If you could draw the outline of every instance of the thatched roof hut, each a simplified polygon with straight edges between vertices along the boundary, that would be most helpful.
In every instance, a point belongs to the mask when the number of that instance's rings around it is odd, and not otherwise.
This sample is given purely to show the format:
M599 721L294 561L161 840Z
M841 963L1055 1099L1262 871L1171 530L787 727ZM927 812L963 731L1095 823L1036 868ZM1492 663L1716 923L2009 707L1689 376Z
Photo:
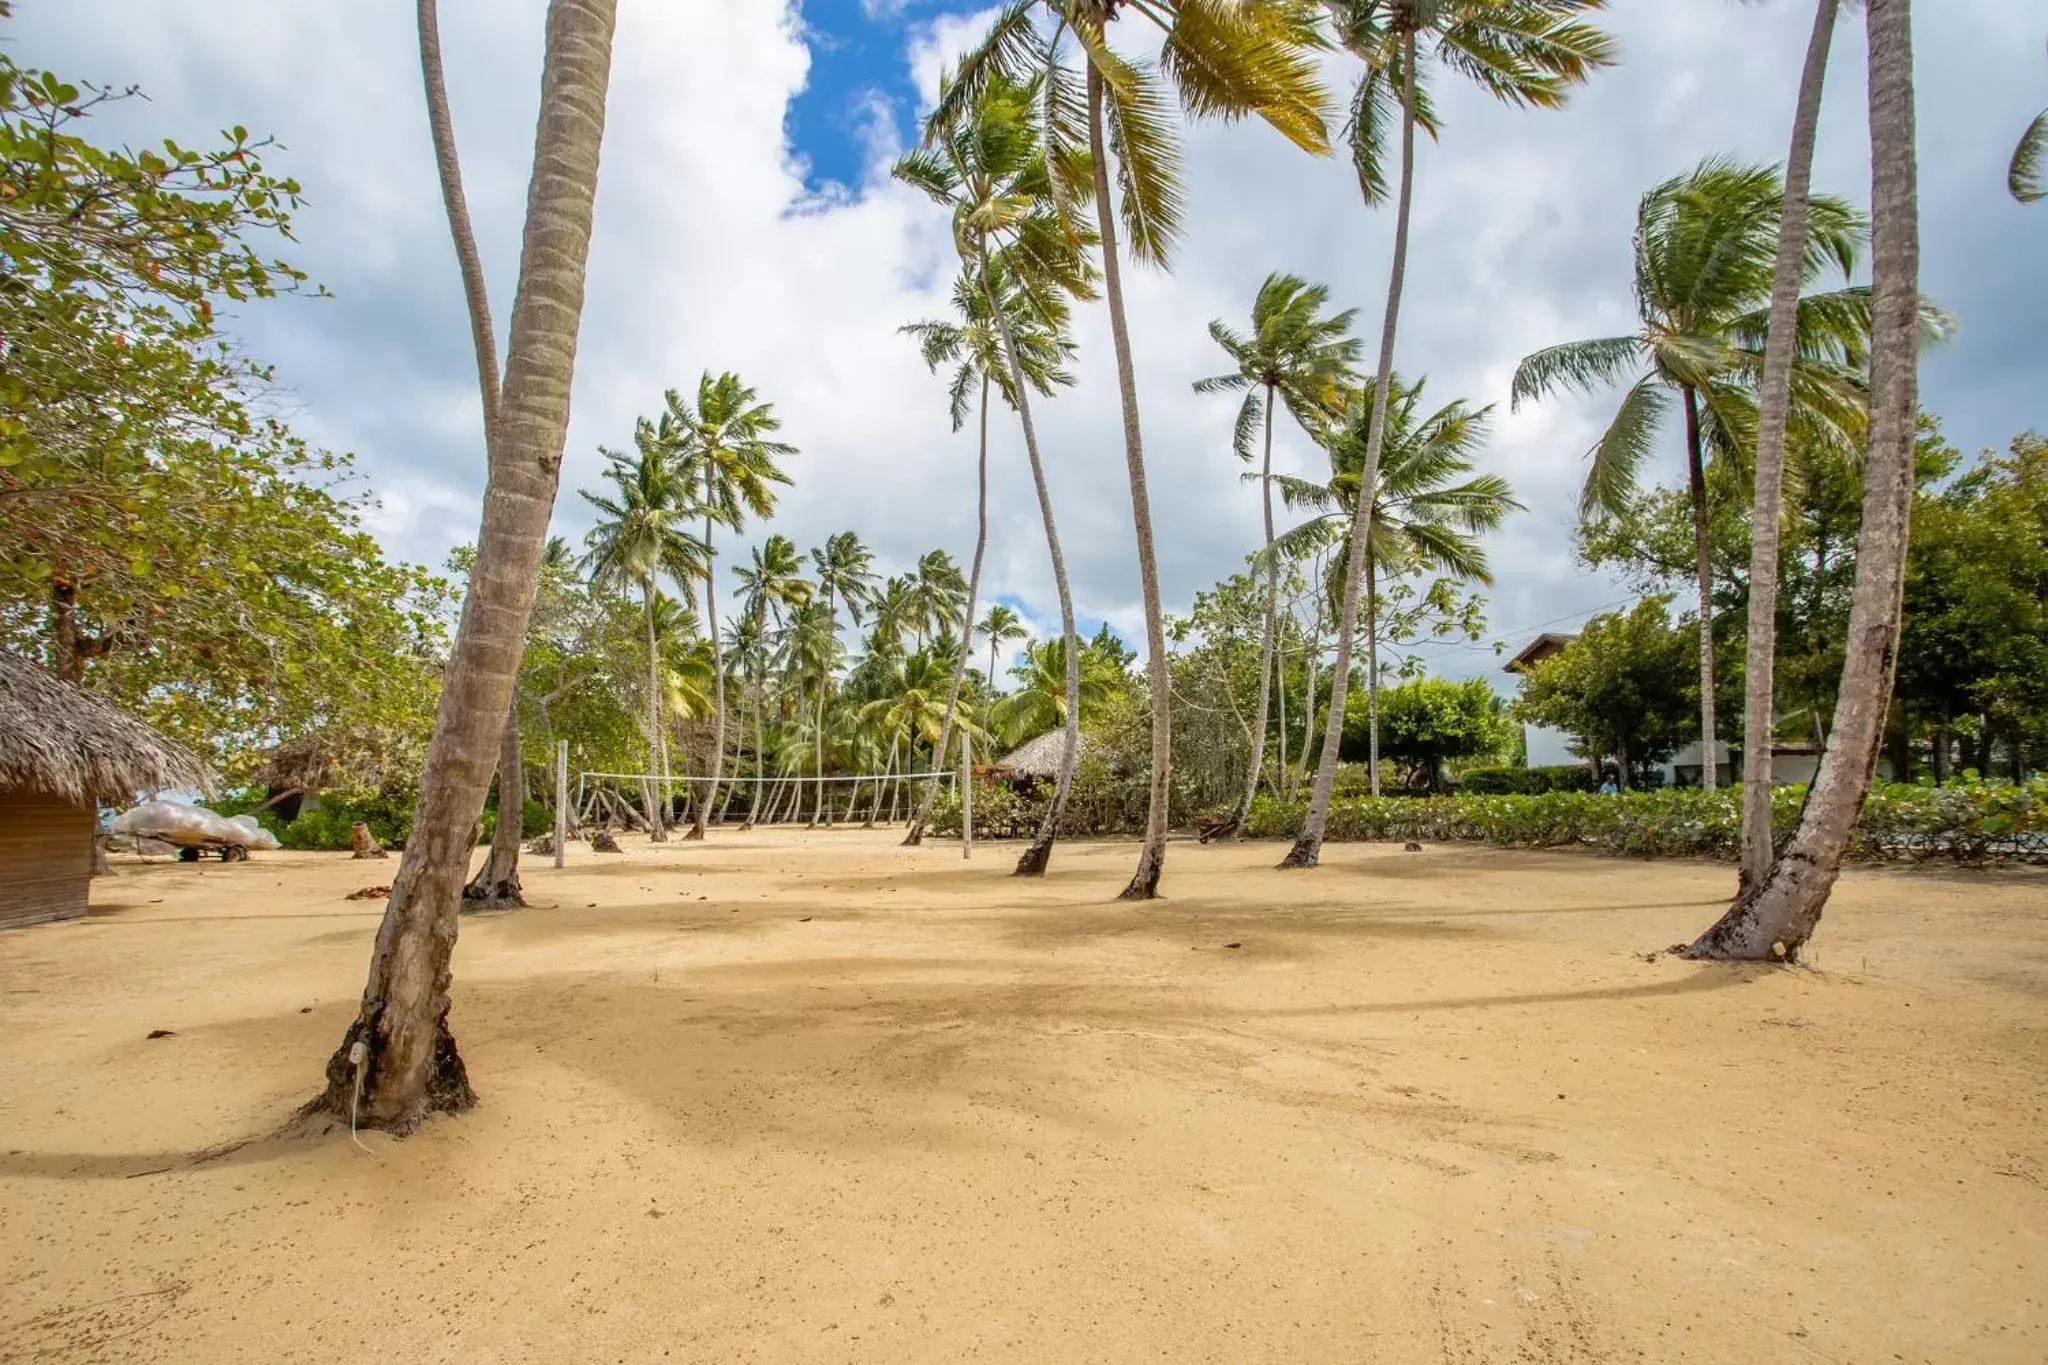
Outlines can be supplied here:
M1039 736L1027 742L999 760L996 765L999 775L1015 780L1026 779L1056 780L1066 751L1066 731L1062 728ZM1084 758L1093 746L1085 735L1080 738L1080 753Z
M31 662L0 649L0 927L83 914L92 866L98 799L124 801L143 791L205 786L211 778L198 758L103 700L58 679Z

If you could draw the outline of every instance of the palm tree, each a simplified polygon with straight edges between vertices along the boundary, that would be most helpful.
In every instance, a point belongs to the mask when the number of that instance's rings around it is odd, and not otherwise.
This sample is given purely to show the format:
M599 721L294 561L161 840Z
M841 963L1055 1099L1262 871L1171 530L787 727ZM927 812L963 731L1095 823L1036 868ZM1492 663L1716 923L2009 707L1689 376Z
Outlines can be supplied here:
M1637 334L1571 343L1537 352L1520 363L1511 392L1516 404L1566 386L1587 392L1638 375L1611 423L1591 452L1580 512L1588 520L1624 512L1635 493L1639 469L1670 409L1666 390L1677 390L1683 414L1688 485L1694 520L1704 787L1717 781L1712 600L1705 453L1709 443L1746 463L1757 424L1752 393L1762 369L1784 192L1777 169L1709 158L1687 174L1655 186L1640 201L1635 246L1635 292L1641 328ZM1797 358L1789 362L1788 394L1799 405L1802 430L1833 444L1853 443L1862 422L1857 370L1868 336L1868 295L1860 286L1807 296L1798 304ZM1800 282L1808 286L1830 269L1851 274L1865 233L1862 216L1843 199L1820 195L1809 200L1811 239L1802 252Z
M784 648L784 662L794 693L801 699L807 684L814 684L817 696L816 708L807 712L799 705L798 728L809 732L819 796L813 812L812 823L820 823L824 820L825 730L826 699L833 675L843 654L836 612L830 601L812 601L794 611Z
M2008 188L2014 199L2023 204L2036 203L2048 196L2048 183L2044 183L2044 159L2048 159L2048 109L2035 116L2017 143L2009 165Z
M1691 957L1794 961L1818 924L1868 790L1880 747L1895 669L1915 471L1918 348L1925 325L1925 307L1918 294L1917 186L1910 0L1869 0L1866 12L1869 122L1873 181L1869 443L1864 465L1864 498L1848 634L1831 738L1795 833L1764 879L1745 888L1727 912L1685 951Z
M1759 382L1757 439L1753 468L1752 540L1746 646L1741 876L1745 884L1762 881L1775 854L1772 813L1776 625L1785 453L1799 304L1807 245L1811 169L1827 62L1840 0L1818 0L1796 100L1771 285L1768 329Z
M1519 107L1558 108L1591 71L1614 61L1614 44L1598 30L1577 20L1579 14L1604 8L1605 0L1327 0L1341 44L1365 64L1350 107L1349 144L1364 200L1372 205L1387 197L1384 169L1390 105L1398 105L1400 149L1394 241L1374 392L1390 392L1412 203L1415 128L1419 123L1434 137L1439 129L1419 70L1425 56L1474 81L1497 99ZM1360 498L1357 506L1350 553L1346 558L1327 722L1308 809L1299 835L1280 867L1303 868L1317 865L1334 788L1372 499ZM1385 430L1378 426L1369 432L1361 472L1361 486L1377 487Z
M1069 583L1030 403L1035 380L1027 360L1033 327L1051 335L1053 349L1064 359L1065 295L1088 297L1093 278L1082 251L1093 238L1070 220L1058 201L1071 164L1058 176L1046 153L1047 129L1040 96L1059 91L1058 81L1028 82L985 63L942 84L941 105L952 107L945 122L935 118L926 129L927 146L898 161L892 173L950 211L956 251L978 289L1000 350L997 384L1018 414L1046 538L1069 656L1078 670L1078 639ZM1071 785L1079 738L1075 732L1044 818L1017 864L1016 876L1041 875L1047 866ZM1078 672L1069 677L1070 696L1079 688ZM1069 710L1078 726L1078 704Z
M924 360L934 372L949 364L954 370L949 388L953 429L957 432L965 422L967 396L978 388L977 534L963 611L963 629L971 626L978 598L987 540L988 446L988 397L994 386L1010 401L1010 379L1004 359L1001 334L990 314L988 297L1004 297L1002 288L984 292L979 286L979 273L970 267L956 279L952 297L960 322L924 321L900 329L918 339ZM1027 383L1048 396L1056 385L1073 382L1063 366L1074 350L1062 327L1042 324L1012 289L1008 296L1018 306L1009 326L1020 347L1019 366ZM912 847L920 843L938 787L936 779L928 787L903 841ZM971 788L963 787L963 851L971 849ZM957 705L967 660L963 651L949 692L948 711ZM1065 304L1057 292L1047 297L1056 317L1064 320Z
M307 1107L361 1126L409 1133L431 1111L467 1110L476 1100L448 1022L450 962L459 927L460 890L513 688L565 444L616 17L614 0L550 0L532 178L506 362L471 587L449 656L414 822L373 951L358 1013L326 1066L324 1093Z
M837 606L843 602L852 621L860 625L865 608L873 598L873 585L878 576L872 570L873 555L851 530L829 536L825 545L810 552L818 584L824 593L823 622L833 633L830 657L835 666L839 653L837 637ZM818 789L813 821L829 825L825 807L824 756L825 711L832 669L827 667L818 672L818 696L815 735ZM820 657L820 647L814 644L811 648L812 657Z
M1324 317L1329 292L1325 286L1310 286L1296 276L1269 274L1253 303L1251 335L1241 336L1219 319L1209 323L1210 336L1236 361L1236 371L1196 382L1195 392L1242 392L1235 428L1234 447L1241 460L1251 461L1253 433L1263 425L1260 483L1263 524L1262 552L1269 552L1273 543L1272 474L1273 408L1283 401L1297 417L1337 403L1339 386L1352 379L1362 343L1348 335L1355 309ZM1269 557L1266 574L1259 697L1245 787L1229 823L1239 828L1251 810L1264 754L1275 665L1279 560Z
M998 653L1001 646L1011 641L1024 639L1028 634L1018 613L1004 603L993 603L974 630L987 640L990 650L990 668L987 676L992 690L995 685L998 665Z
M651 771L659 773L660 795L658 804L643 788L652 840L666 841L669 772L666 731L660 719L654 605L658 582L663 576L684 585L706 571L708 547L687 529L698 510L676 454L683 439L671 415L664 413L657 423L642 418L636 423L633 456L600 448L608 463L604 475L615 487L615 496L607 497L584 490L579 494L599 512L599 520L586 537L585 569L599 587L638 589L646 626L648 675L645 699Z
M1118 681L1118 670L1106 661L1092 645L1083 645L1077 663L1079 712L1069 711L1069 693L1064 684L1067 674L1067 647L1064 638L1026 644L1022 658L1011 668L1019 687L996 701L989 711L990 727L1011 747L1057 728L1067 728L1070 742L1082 715L1108 697Z
M1280 475L1283 498L1290 508L1313 508L1319 513L1275 539L1261 559L1270 575L1281 561L1295 562L1334 548L1338 563L1348 563L1370 433L1376 423L1382 427L1383 452L1370 513L1363 596L1369 702L1369 779L1373 796L1380 795L1378 752L1380 679L1377 649L1378 579L1420 570L1439 572L1457 580L1491 584L1492 578L1479 536L1498 528L1509 512L1523 510L1505 479L1495 474L1472 475L1474 457L1487 440L1491 406L1474 410L1458 399L1422 417L1420 406L1426 380L1405 387L1396 375L1391 381L1394 400L1382 419L1370 385L1351 392L1340 411L1323 424L1321 435L1331 458L1332 476L1327 485ZM1342 582L1327 587L1333 603L1342 597Z
M1122 217L1134 257L1163 265L1179 232L1184 208L1178 145L1169 121L1167 83L1189 116L1233 118L1255 114L1312 154L1327 154L1326 93L1317 78L1314 51L1323 45L1313 6L1297 0L1012 0L979 46L962 60L953 90L942 92L932 119L933 131L952 125L992 81L1029 69L1041 75L1053 194L1063 216L1072 214L1092 191L1123 416L1124 445L1146 619L1153 748L1147 826L1137 869L1122 898L1154 897L1163 864L1168 802L1171 688L1134 372L1122 286L1116 221ZM1109 46L1108 25L1125 13L1141 16L1159 30L1163 43L1158 66L1131 62ZM1086 73L1080 90L1070 65L1069 36ZM1042 36L1032 21L1042 12L1053 26Z
M909 580L908 600L913 628L919 648L923 647L926 637L958 614L967 596L967 582L944 549L934 549L921 556Z
M813 585L801 577L802 560L792 539L776 532L751 549L751 565L737 567L734 574L740 586L743 613L754 621L758 642L752 654L742 650L742 657L750 659L753 682L756 748L755 792L744 827L751 828L762 812L767 756L763 716L766 680L765 661L771 639L783 630L785 611L808 604Z
M694 412L673 390L666 395L667 409L686 434L680 476L685 484L701 487L705 545L704 612L715 665L712 745L709 783L702 801L694 803L695 817L688 839L703 839L708 812L722 780L724 749L724 658L716 609L714 524L739 532L747 515L770 517L777 499L774 485L792 482L776 461L796 454L795 446L768 437L781 426L769 404L756 401L755 391L729 371L714 378L707 372L701 376Z

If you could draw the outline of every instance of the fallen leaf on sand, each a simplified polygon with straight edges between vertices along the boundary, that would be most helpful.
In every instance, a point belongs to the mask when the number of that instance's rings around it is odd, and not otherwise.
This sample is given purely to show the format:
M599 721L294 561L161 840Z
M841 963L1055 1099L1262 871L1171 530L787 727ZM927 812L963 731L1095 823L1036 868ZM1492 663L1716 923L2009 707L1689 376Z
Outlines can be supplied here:
M345 899L354 900L366 900L387 898L391 892L391 887L386 885L364 887L346 895Z

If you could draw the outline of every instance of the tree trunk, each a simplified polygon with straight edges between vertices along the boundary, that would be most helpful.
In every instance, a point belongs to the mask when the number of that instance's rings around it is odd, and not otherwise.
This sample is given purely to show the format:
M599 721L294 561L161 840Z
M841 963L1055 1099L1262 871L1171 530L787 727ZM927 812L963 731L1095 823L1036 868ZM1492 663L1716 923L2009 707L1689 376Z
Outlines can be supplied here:
M901 786L900 775L895 775L889 785L889 810L886 823L895 823L898 814ZM896 774L896 765L901 736L892 734L890 753L885 767L892 775Z
M1277 622L1277 563L1267 563L1261 659L1261 673L1255 724L1245 785L1232 818L1232 839L1241 838L1243 823L1248 819L1260 776L1268 726L1275 661ZM1275 385L1268 382L1266 395L1261 483L1264 553L1270 557L1274 538L1270 483ZM1282 763L1284 767L1284 700L1282 704Z
M505 721L498 765L498 814L486 863L462 893L473 908L504 909L526 906L517 867L523 834L524 778L516 691Z
M696 818L686 838L703 840L712 805L722 781L725 732L725 678L721 637L717 614L715 586L715 555L710 552L713 533L712 519L708 512L705 519L706 532L707 564L703 587L706 623L713 652L714 668L713 729L710 770L703 800L695 805ZM705 483L707 506L715 497L715 463L707 457Z
M1369 730L1369 789L1372 796L1381 796L1379 761L1379 702L1380 684L1377 659L1377 578L1376 567L1368 547L1365 566L1364 602L1367 655Z
M1946 785L1949 776L1951 747L1951 733L1945 724L1933 729L1931 740L1931 761L1934 787L1940 788Z
M973 844L973 743L971 735L963 730L961 738L962 754L959 795L962 812L962 847L963 859L971 859Z
M642 583L643 609L648 657L647 691L649 759L655 781L642 785L651 842L666 842L668 817L668 770L665 737L662 732L657 642L652 603L653 587L651 581Z
M447 666L413 828L373 950L359 1012L326 1067L326 1091L306 1108L399 1133L413 1131L428 1112L466 1110L476 1099L448 1024L451 955L459 929L460 888L513 690L565 443L605 109L615 11L613 0L551 0L528 214L498 422L502 457L489 472L474 568Z
M1810 178L1824 78L1839 0L1818 0L1797 97L1788 159L1760 397L1752 514L1752 549L1746 654L1741 878L1744 886L1762 882L1774 857L1772 818L1772 753L1775 713L1775 656L1785 438L1796 337L1796 315L1806 243Z
M1104 83L1092 60L1088 70L1089 135L1107 304L1121 400L1125 452L1146 624L1152 748L1147 817L1138 866L1119 899L1148 899L1155 896L1162 871L1167 830L1171 757L1171 686L1134 374L1121 282L1116 225L1103 128ZM1070 753L1066 760L1071 764L1078 755Z
M1620 792L1627 792L1630 788L1630 754L1625 734L1616 738L1617 778L1617 787Z
M956 656L936 754L941 756L950 752L956 713L968 659L988 532L988 403L990 379L983 374L980 395L978 478L978 520L960 648ZM920 845L939 787L939 779L934 776L920 802L903 843L906 847Z
M1688 486L1693 521L1698 617L1698 636L1703 790L1715 790L1718 781L1716 745L1715 678L1711 588L1712 564L1702 446L1695 389L1687 386L1682 389L1687 442Z
M830 826L825 804L824 729L828 687L830 679L830 667L828 662L820 671L814 742L817 790L813 811L812 825ZM835 595L827 588L827 607L835 635L837 628Z
M1400 303L1405 271L1413 183L1415 42L1412 31L1404 36L1400 180L1392 261L1368 439L1346 563L1328 715L1310 803L1298 838L1279 866L1283 868L1312 868L1318 863L1335 783L1353 644L1358 625L1359 598L1370 533L1375 490L1383 448Z
M1310 623L1308 638L1304 652L1305 673L1302 717L1304 728L1304 740L1299 756L1299 769L1290 776L1290 787L1285 799L1290 803L1299 796L1301 781L1308 776L1309 755L1315 748L1316 690L1320 654L1321 602L1316 600ZM1320 594L1321 572L1316 575L1317 587L1313 590Z
M1794 961L1820 919L1875 771L1895 669L1913 493L1918 341L1918 237L1910 0L1871 0L1867 7L1869 120L1872 168L1872 332L1869 447L1865 463L1865 490L1845 660L1828 750L1789 847L1760 884L1743 893L1723 917L1686 950L1689 957Z
M1286 651L1283 634L1277 646L1274 664L1274 699L1277 707L1276 762L1269 783L1276 800L1285 800L1290 763L1289 723L1286 701L1286 684L1284 663Z
M1010 317L1000 307L993 288L984 251L979 264L984 297L997 323L1003 357L1010 378L1046 539L1060 612L1065 656L1065 692L1067 700L1066 749L1049 807L1017 864L1014 876L1036 876L1045 873L1069 795L1079 752L1079 707L1080 647L1066 567L1031 411L1028 386L1019 359Z

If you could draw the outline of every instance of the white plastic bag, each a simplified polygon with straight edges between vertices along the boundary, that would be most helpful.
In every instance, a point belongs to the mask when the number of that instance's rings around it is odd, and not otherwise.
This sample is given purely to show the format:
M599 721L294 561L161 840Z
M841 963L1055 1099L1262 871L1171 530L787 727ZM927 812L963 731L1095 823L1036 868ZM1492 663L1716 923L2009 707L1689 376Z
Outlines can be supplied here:
M145 801L123 813L114 821L111 831L140 838L150 838L182 846L206 844L231 844L259 850L275 850L281 845L251 814L226 818L204 807L157 800Z

